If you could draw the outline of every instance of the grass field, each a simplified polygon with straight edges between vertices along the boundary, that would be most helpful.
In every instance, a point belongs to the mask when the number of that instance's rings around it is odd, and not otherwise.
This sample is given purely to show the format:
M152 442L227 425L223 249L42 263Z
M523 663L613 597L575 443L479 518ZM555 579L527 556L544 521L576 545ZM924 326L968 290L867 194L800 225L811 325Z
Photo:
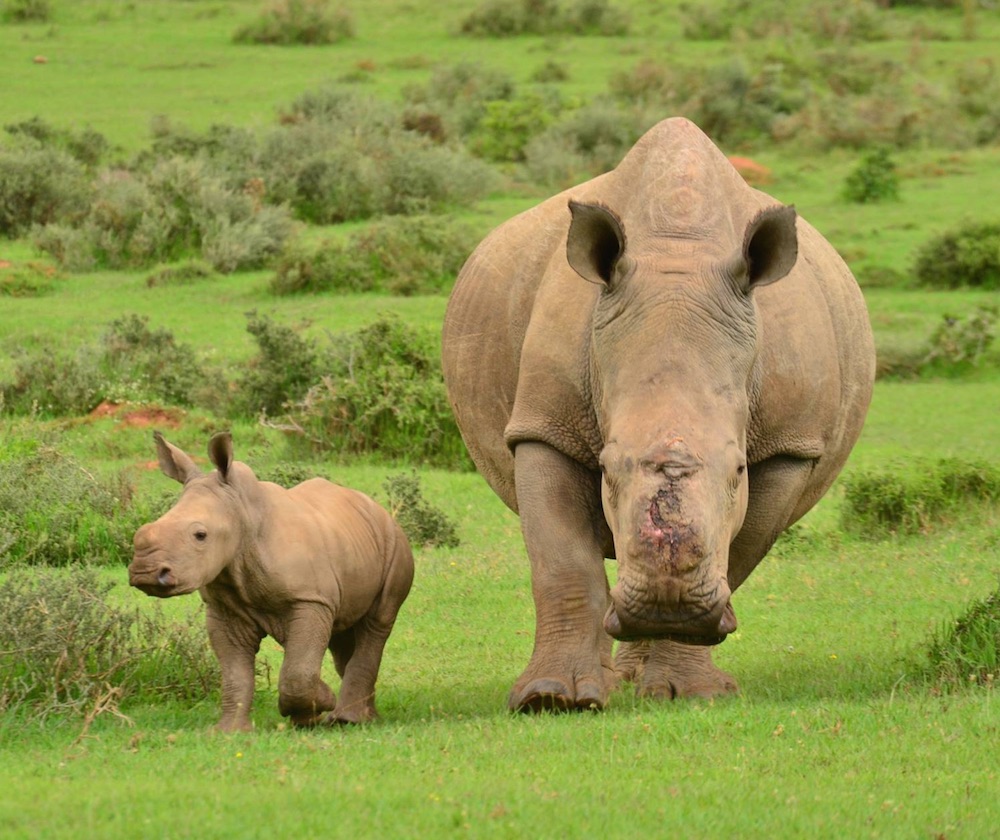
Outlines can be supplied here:
M995 684L946 693L915 674L931 634L999 584L998 510L978 507L913 535L864 540L841 531L842 482L772 552L733 600L741 628L718 649L716 660L740 681L740 695L711 702L653 703L621 689L602 714L519 716L506 712L507 693L530 656L534 621L529 576L518 522L476 474L420 468L424 494L459 526L460 547L416 550L416 582L388 644L379 680L379 722L359 728L301 732L286 727L277 709L278 645L265 641L250 735L217 734L218 694L191 703L132 701L87 721L69 714L39 721L22 709L0 715L0 834L4 837L573 837L578 836L983 838L996 835L1000 811L1000 713ZM127 157L149 146L153 120L163 117L197 131L222 123L264 130L301 92L360 71L359 89L393 101L442 66L470 59L503 69L523 84L550 58L570 68L563 94L588 100L605 91L610 76L667 51L688 67L721 63L734 51L733 42L682 40L679 4L631 0L632 33L612 38L564 36L469 40L453 34L476 0L350 2L358 37L337 46L280 48L232 44L232 32L261 9L259 0L52 0L51 21L0 26L0 124L40 117L63 129L98 129ZM232 372L254 353L245 313L256 309L318 341L389 312L420 328L439 329L447 297L357 294L275 297L267 291L271 270L218 275L180 287L146 285L148 270L61 273L48 295L0 298L0 380L9 375L18 355L59 340L68 349L94 341L112 320L135 312ZM843 201L840 190L860 153L746 141L724 151L751 156L771 170L770 194L797 207L839 249L863 281L888 271L907 276L919 245L961 219L998 219L994 198L1000 188L1000 147L914 145L894 153L901 177L899 201L859 206ZM994 347L980 367L959 377L878 382L867 425L844 476L923 458L952 456L1000 464L1000 380ZM963 61L996 61L1000 15L986 5L967 4L977 37L960 10L892 9L892 35L855 48L873 57L896 59L942 80ZM93 474L128 469L140 494L157 494L177 487L155 470L151 432L108 418L10 419L51 436ZM864 287L880 354L919 352L943 317L997 302L995 290L940 292L873 282ZM264 471L289 458L280 431L192 408L167 435L201 457L211 430L232 427L237 457ZM483 233L548 193L510 176L493 195L453 214ZM302 466L385 500L384 481L409 465L316 459ZM128 586L123 568L103 566L116 602L183 616L202 609L194 596L156 604ZM0 241L0 260L20 264L43 260L26 239ZM740 40L735 49L751 57L784 54L781 38ZM353 224L307 230L312 242L357 228Z

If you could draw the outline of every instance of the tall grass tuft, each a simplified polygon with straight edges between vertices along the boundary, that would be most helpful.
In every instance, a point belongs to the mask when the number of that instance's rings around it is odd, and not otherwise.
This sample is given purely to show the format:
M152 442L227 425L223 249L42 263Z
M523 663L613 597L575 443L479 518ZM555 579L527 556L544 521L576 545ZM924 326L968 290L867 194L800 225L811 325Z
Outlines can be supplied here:
M1000 499L1000 467L994 464L951 458L935 460L920 459L887 471L863 473L844 477L845 496L841 522L847 530L867 538L878 539L892 533L909 534L916 533L960 515L967 509L997 503Z
M971 685L992 687L1000 681L1000 589L986 597L972 602L961 616L943 625L933 636L928 646L925 673L939 689L950 690Z

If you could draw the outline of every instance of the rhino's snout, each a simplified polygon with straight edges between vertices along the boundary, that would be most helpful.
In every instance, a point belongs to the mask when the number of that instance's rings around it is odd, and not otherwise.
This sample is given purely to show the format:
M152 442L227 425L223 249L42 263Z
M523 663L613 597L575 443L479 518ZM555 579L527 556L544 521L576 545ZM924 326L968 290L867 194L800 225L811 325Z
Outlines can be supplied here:
M690 614L678 604L673 610L649 609L631 609L620 597L620 591L612 591L612 599L603 622L605 631L614 638L624 640L665 638L689 644L710 645L719 644L731 633L737 629L737 621L727 589L724 599L720 598L708 609L696 614Z
M137 557L129 567L129 579L130 585L149 595L160 597L168 597L176 593L178 581L170 565L166 564L154 564L150 565L142 564Z

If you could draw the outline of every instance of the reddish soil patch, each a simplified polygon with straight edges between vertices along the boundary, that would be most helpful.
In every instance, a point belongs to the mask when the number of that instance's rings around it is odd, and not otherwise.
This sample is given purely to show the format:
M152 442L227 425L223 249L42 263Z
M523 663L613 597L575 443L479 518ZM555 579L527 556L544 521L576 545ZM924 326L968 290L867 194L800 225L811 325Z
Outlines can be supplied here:
M132 406L128 404L117 404L105 401L95 408L89 415L92 419L114 418L123 426L133 428L146 428L157 427L176 428L180 427L184 414L180 409L166 408L155 406Z
M763 185L771 182L772 176L771 170L767 167L747 157L735 156L730 156L729 161L737 170L747 183L753 186Z

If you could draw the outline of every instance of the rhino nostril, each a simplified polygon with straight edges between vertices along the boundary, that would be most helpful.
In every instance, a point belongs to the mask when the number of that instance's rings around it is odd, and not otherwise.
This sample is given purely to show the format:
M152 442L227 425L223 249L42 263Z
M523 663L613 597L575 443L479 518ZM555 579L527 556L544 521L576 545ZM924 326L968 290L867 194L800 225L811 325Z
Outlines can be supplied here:
M162 586L168 586L172 584L171 575L171 571L169 567L162 567L158 575L157 580L158 584Z

